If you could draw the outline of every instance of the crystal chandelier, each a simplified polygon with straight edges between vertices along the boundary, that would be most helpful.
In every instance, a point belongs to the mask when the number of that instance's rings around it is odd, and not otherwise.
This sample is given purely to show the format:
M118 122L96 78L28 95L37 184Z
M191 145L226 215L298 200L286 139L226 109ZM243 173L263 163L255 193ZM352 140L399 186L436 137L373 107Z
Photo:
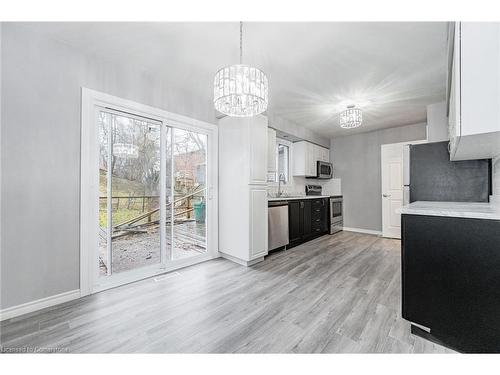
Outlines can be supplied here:
M359 127L362 123L362 113L361 109L357 108L353 105L349 105L346 110L340 113L339 120L340 127L348 129Z
M222 68L215 74L214 83L214 103L215 109L224 114L235 117L250 117L262 113L267 109L268 103L268 80L265 74L259 69L242 64L242 37L243 23L240 21L240 63Z
M138 157L138 148L136 145L127 143L117 143L113 144L113 156L121 158L133 159L137 159Z

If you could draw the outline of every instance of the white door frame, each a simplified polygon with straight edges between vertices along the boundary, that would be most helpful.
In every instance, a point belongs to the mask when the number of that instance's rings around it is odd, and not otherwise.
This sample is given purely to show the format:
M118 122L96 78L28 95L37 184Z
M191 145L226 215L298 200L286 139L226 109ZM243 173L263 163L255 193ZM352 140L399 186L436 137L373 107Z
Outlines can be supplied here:
M389 144L381 145L381 165L382 219L382 236L390 238L401 238L401 232L400 221L396 224L391 224L395 209L393 207L393 203L398 204L399 200L401 208L403 205L403 183L404 167L403 150L404 144ZM401 181L400 186L398 185L399 190L395 187L391 188L393 182L393 171L399 172L399 177ZM393 169L392 166L398 166L399 163L399 168ZM389 182L391 186L387 186Z
M411 141L394 143L390 144L382 144L381 147L381 185L382 221L382 236L390 238L401 238L401 232L397 233L391 231L386 222L386 218L384 216L384 206L386 205L387 199L384 198L384 172L386 169L384 163L383 154L383 150L389 147L393 147L398 146L401 150L401 157L402 165L401 169L402 184L401 188L403 193L404 189L403 183L405 170L403 151L405 145L419 144L429 142L426 140L418 140L414 141ZM403 203L403 194L401 197Z
M80 291L83 296L126 283L138 280L211 259L219 257L218 246L218 129L216 125L168 112L164 110L82 87L81 134L81 156L80 163L81 167L80 198ZM161 268L157 265L144 267L124 273L122 278L117 273L111 282L96 283L99 271L97 258L98 244L98 210L99 180L97 171L99 166L98 151L99 144L95 115L97 106L130 113L162 122L161 131L163 135L166 126L193 131L207 135L207 221L207 253L188 258L170 261ZM162 152L161 158L165 157Z

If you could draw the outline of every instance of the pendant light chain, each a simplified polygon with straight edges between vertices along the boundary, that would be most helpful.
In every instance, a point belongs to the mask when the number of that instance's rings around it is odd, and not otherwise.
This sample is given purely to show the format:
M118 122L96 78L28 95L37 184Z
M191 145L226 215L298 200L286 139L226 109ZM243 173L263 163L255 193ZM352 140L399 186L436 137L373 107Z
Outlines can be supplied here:
M243 48L242 43L243 43L242 39L243 29L243 23L244 22L240 21L240 64L242 64Z

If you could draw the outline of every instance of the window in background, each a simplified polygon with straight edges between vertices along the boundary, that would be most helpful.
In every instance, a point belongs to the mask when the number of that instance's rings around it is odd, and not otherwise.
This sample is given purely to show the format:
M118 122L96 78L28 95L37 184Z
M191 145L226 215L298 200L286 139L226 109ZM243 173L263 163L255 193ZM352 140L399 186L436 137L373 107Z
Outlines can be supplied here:
M289 183L289 146L279 141L277 143L276 163L277 167L276 177L275 181L278 182L281 174L285 175L281 183Z

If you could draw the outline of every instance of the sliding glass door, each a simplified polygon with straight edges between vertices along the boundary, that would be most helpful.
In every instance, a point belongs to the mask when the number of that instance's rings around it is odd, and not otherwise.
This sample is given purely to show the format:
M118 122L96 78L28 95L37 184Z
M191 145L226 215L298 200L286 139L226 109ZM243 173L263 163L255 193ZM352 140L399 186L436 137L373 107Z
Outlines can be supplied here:
M187 128L166 122L98 106L97 115L99 168L95 172L98 176L99 186L97 231L98 239L96 289L103 289L153 275L194 262L208 253L209 247L207 232L210 228L210 211L212 206L208 203L209 181L209 132L203 129Z

